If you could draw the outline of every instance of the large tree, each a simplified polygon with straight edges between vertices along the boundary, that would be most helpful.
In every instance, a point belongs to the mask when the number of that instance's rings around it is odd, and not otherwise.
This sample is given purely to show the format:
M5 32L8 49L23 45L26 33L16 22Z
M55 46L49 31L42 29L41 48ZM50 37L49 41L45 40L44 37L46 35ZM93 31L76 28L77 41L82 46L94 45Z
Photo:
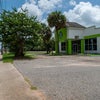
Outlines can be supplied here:
M1 42L2 42L4 46L8 47L10 50L11 51L15 53L15 56L24 56L25 47L27 42L28 41L33 40L31 41L36 42L38 38L37 32L38 33L40 27L40 23L37 21L35 16L31 17L28 17L26 13L26 11L24 11L21 13L22 12L17 12L17 10L15 9L12 11L3 11L0 16L0 32Z
M48 16L47 20L50 27L55 27L55 32L56 30L55 34L56 32L55 36L56 34L55 43L56 48L55 48L57 52L56 52L58 55L59 51L59 39L58 30L62 28L65 28L66 26L66 18L60 11L56 11L51 13L48 15Z
M49 53L51 48L50 43L50 39L52 35L50 28L45 24L42 23L41 26L41 33L44 43L45 48L47 52L47 55Z

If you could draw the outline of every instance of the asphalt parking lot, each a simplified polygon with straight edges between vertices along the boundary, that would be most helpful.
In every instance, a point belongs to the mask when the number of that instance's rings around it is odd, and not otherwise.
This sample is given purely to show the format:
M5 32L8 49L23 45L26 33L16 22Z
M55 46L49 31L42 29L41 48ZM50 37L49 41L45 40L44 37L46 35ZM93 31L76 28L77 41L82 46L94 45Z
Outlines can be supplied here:
M32 60L25 60L19 61L21 60L17 60L14 62L14 66L21 72L23 76L28 78L34 86L35 86L40 90L46 95L47 100L100 100L100 56L93 57L85 56L40 56L36 59Z

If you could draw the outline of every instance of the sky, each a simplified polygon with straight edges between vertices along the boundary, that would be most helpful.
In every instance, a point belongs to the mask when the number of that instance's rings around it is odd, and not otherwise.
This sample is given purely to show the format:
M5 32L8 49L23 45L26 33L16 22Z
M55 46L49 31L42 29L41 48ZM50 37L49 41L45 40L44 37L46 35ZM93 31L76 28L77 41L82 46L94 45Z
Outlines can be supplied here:
M49 13L51 13L53 11L61 11L66 17L68 21L72 22L76 22L87 27L89 27L95 25L96 27L100 27L100 0L1 0L2 2L2 8L8 10L12 10L12 8L17 8L18 11L21 11L21 8L29 10L28 11L28 15L31 16L37 16L38 20L43 21L41 22L47 23L46 19L47 19Z

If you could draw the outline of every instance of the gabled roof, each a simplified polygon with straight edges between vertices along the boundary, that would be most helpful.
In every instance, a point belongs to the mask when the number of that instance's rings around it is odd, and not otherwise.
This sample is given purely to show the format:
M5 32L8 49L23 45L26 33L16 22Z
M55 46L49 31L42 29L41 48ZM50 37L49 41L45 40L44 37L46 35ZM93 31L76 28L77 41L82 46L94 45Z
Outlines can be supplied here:
M67 22L66 25L68 27L81 28L85 28L85 27L75 22Z

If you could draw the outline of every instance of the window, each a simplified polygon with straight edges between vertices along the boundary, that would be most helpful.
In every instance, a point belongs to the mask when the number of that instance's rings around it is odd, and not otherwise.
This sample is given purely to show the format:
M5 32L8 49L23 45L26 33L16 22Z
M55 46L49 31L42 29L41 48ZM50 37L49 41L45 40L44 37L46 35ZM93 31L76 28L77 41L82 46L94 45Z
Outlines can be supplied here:
M65 42L61 42L61 50L64 51L66 50L66 43Z
M97 50L97 38L93 38L89 39L86 39L85 42L85 48L86 52L88 49L89 51L93 50Z
M60 30L59 35L59 37L62 38L63 36L63 34Z

